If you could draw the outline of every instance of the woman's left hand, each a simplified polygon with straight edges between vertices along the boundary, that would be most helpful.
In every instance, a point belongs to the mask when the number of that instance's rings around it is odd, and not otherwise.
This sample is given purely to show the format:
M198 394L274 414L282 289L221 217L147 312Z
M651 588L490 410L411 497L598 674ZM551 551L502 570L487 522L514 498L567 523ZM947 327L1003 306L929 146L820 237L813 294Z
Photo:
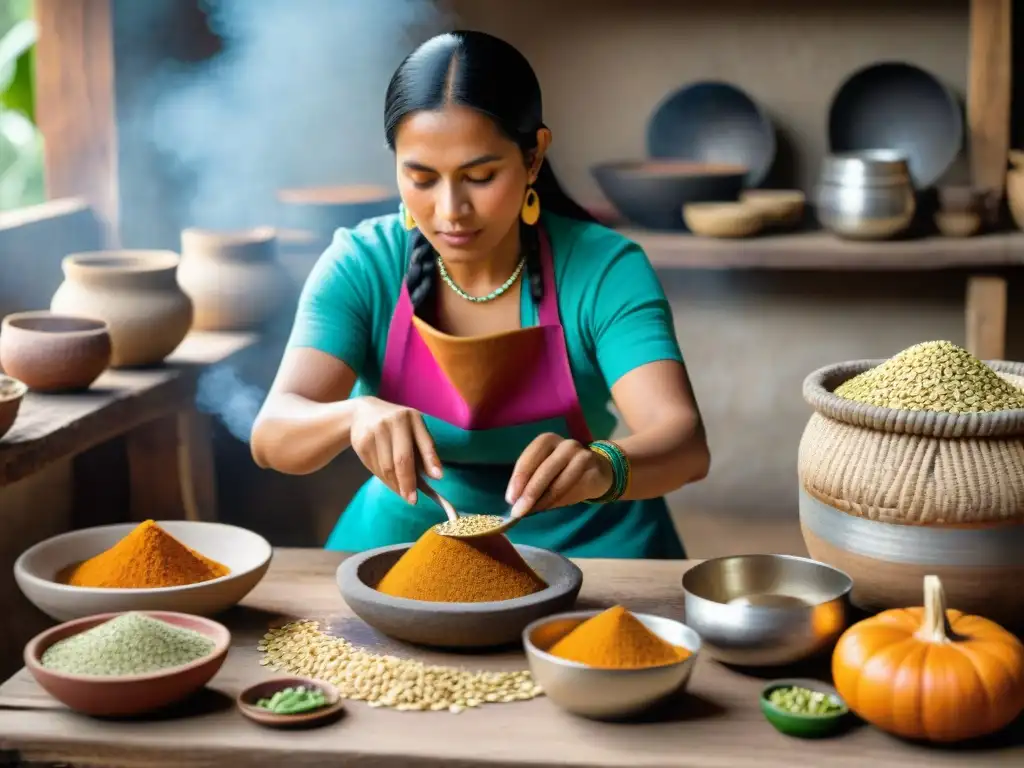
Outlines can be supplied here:
M515 465L506 495L506 502L513 504L512 517L521 517L536 511L569 506L600 497L610 489L615 478L610 462L579 442L547 432L534 439L524 451Z

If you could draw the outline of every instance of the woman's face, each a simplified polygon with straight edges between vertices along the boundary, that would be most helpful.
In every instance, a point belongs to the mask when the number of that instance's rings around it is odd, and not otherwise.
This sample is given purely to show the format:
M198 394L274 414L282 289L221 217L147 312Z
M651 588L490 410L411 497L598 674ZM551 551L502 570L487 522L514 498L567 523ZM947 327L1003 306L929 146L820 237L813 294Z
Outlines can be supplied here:
M518 236L517 226L527 186L533 182L550 134L545 130L536 156L529 158L530 168L518 146L502 134L491 119L471 109L453 105L440 110L414 113L404 119L397 133L395 143L398 186L403 201L422 233L446 261L463 262L488 256L509 238Z

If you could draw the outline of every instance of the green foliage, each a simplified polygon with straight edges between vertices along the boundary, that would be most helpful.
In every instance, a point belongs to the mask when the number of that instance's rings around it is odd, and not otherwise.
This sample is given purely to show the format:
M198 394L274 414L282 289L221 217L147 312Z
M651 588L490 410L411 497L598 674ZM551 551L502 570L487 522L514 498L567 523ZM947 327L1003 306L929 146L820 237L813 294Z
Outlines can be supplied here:
M31 14L30 0L7 0L7 5L0 17L0 28L3 32L0 42L0 210L15 208L42 202L45 198L43 167L42 138L35 124L34 85L34 58L37 29Z

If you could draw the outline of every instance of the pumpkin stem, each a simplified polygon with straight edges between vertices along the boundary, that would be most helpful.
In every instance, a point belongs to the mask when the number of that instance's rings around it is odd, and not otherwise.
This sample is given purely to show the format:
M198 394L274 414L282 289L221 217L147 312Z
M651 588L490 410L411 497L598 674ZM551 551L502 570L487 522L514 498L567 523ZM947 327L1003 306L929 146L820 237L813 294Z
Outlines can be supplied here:
M948 620L947 613L946 598L942 584L938 576L928 574L924 579L924 617L921 626L916 635L921 641L939 644L947 643L958 639Z

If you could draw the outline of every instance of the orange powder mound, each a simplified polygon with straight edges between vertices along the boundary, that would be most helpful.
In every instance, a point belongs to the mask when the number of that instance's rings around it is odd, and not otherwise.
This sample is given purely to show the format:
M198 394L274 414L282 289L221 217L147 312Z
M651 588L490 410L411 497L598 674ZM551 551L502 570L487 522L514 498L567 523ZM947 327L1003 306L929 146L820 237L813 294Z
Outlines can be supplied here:
M193 584L221 577L229 573L227 567L202 555L183 544L150 519L139 525L111 548L85 561L70 567L57 576L59 581L73 586L111 588L155 588Z
M684 660L691 655L687 649L670 644L649 630L645 625L622 606L615 606L583 622L552 646L548 651L552 655L571 661L594 667L622 669L634 669L666 665Z
M440 535L431 528L394 564L377 585L377 590L389 596L431 602L456 602L465 603L509 600L538 592L547 586L523 559L506 536L501 534L466 540Z

